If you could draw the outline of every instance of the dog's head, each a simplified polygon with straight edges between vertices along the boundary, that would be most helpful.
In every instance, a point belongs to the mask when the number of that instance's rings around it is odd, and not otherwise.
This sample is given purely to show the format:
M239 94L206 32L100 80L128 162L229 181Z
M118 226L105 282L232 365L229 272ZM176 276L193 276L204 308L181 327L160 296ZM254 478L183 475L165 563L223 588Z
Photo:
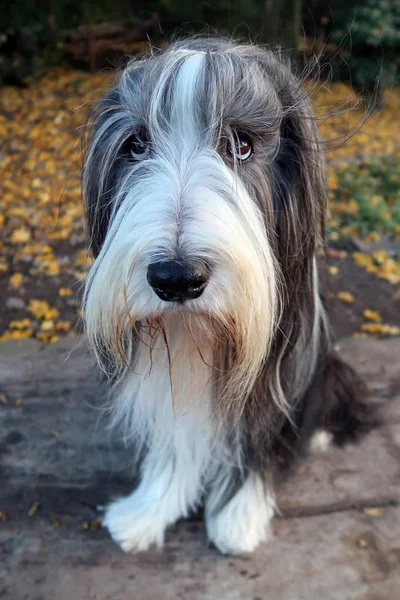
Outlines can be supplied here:
M161 328L164 319L176 316L190 329L229 349L229 365L230 394L246 394L251 388L272 346L276 356L283 351L278 345L295 342L303 318L313 319L314 301L312 266L319 215L323 215L325 204L325 186L317 131L307 95L285 60L271 51L218 39L191 39L171 45L145 58L130 61L110 93L99 103L84 168L83 185L91 248L96 259L87 279L85 301L87 333L101 360L105 354L116 367L120 363L130 364L135 343Z

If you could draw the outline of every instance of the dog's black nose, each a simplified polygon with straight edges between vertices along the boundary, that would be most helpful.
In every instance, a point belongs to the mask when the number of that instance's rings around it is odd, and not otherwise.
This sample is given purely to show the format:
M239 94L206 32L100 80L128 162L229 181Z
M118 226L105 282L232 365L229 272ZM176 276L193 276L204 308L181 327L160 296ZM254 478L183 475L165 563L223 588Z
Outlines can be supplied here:
M208 267L201 263L197 263L186 261L167 261L153 263L149 265L147 275L148 282L160 299L170 302L174 301L182 303L186 300L198 298L203 292L208 282L210 274Z

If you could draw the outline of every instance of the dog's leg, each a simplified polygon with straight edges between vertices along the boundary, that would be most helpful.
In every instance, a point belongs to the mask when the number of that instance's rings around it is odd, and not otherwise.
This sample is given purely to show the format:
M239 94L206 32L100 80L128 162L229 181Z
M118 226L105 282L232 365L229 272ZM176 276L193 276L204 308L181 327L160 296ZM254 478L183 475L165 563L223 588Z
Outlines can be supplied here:
M125 552L147 550L151 545L162 547L166 528L182 517L187 517L191 509L195 507L201 493L200 484L200 474L194 463L190 464L172 452L168 452L162 456L148 455L143 466L141 482L133 493L110 504L106 510L102 525L107 527L114 541L118 543Z
M215 481L206 502L206 522L208 537L223 554L239 554L251 552L262 542L266 541L271 534L270 523L275 511L275 503L273 494L259 475L250 471L240 488L224 503L224 498L229 487L229 476L222 480Z

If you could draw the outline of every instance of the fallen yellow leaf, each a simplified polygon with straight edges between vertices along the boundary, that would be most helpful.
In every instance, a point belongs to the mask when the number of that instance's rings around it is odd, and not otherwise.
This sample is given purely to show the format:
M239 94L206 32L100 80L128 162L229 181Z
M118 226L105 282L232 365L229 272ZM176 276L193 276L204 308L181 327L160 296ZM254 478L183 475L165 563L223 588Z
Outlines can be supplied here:
M354 302L354 297L350 292L344 291L340 291L337 293L337 297L344 302L350 304Z
M26 318L22 320L15 320L11 321L9 325L10 329L18 330L22 330L30 327L31 323L29 319L27 318Z
M14 230L10 237L10 240L13 244L24 243L30 240L31 236L31 234L30 230L24 227L21 227L15 230Z
M63 297L67 296L71 296L72 294L72 289L70 288L60 288L59 291L59 296Z
M68 321L60 321L56 323L56 330L59 331L69 331L71 327L71 323Z
M20 288L23 280L23 274L21 273L15 273L10 277L9 282L9 289L14 290L16 290Z
M6 341L14 339L23 339L30 338L33 334L33 330L31 329L25 329L21 330L14 330L10 331L8 330L3 333L0 337L0 341Z
M41 330L47 332L55 330L54 329L54 321L49 319L45 320L41 323Z
M369 309L365 309L363 312L363 315L365 318L375 322L379 322L383 319L378 311L374 311Z
M363 509L363 512L369 516L375 517L379 517L382 516L382 511L380 508L374 507L367 507Z
M31 299L26 309L30 313L35 316L36 319L41 320L41 319L46 320L51 320L58 317L59 313L58 309L50 307L47 301L35 299Z
M395 336L400 335L400 327L398 326L381 323L365 323L360 326L362 330L379 336L382 335L386 335Z

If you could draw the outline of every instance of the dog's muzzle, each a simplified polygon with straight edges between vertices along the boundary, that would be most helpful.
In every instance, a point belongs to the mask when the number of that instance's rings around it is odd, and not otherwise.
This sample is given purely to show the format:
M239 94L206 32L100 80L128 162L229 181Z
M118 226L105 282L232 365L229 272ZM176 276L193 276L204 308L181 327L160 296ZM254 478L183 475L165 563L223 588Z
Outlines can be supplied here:
M210 270L205 264L186 261L160 261L149 265L147 273L147 281L159 298L168 302L177 302L182 303L189 300L198 298L203 292L207 285L210 275Z

